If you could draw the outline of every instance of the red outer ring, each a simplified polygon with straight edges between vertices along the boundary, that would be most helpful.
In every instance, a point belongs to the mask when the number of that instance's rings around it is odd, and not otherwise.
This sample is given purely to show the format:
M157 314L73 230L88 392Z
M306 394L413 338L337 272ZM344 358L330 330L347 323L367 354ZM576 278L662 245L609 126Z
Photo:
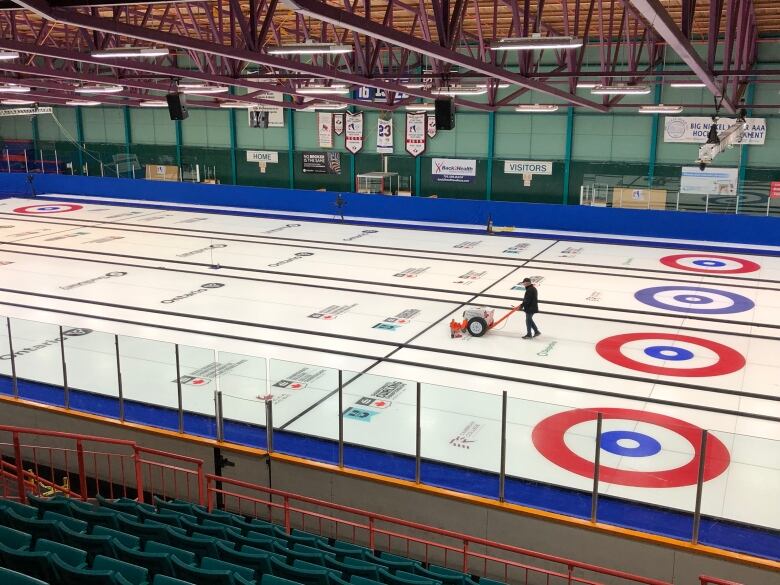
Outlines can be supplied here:
M655 413L630 409L608 408L591 409L578 409L562 412L551 416L538 423L532 433L532 440L537 450L548 460L566 470L587 478L593 478L595 466L593 462L579 456L566 445L564 438L566 431L580 423L596 420L599 411L604 419L625 419L651 423L675 432L689 442L694 450L694 457L686 464L674 469L648 472L624 470L600 465L600 480L608 483L626 486L648 488L667 488L691 486L697 484L702 429L694 425L672 417ZM704 470L704 482L720 476L730 466L730 454L724 444L712 434L708 434Z
M694 272L713 274L733 274L754 272L760 269L760 265L752 261L734 257L710 254L679 254L664 257L660 259L661 263L667 266L678 269ZM679 261L688 258L712 258L737 262L743 265L739 268L724 270L718 270L704 267L700 268L680 264Z
M63 204L62 207L68 208L54 211L37 211L33 210L40 207L60 205L60 204L53 203L51 204L46 204L26 206L17 208L13 210L14 213L29 214L45 214L60 213L76 211L83 209L84 206L72 204Z
M735 350L722 344L706 339L682 335L663 333L629 333L606 338L598 342L595 348L597 353L604 359L622 367L647 373L678 377L700 377L726 375L737 371L743 368L746 362L744 356ZM719 355L719 359L715 364L707 366L687 369L672 368L648 364L629 358L622 353L621 349L626 343L644 339L681 341L707 348Z

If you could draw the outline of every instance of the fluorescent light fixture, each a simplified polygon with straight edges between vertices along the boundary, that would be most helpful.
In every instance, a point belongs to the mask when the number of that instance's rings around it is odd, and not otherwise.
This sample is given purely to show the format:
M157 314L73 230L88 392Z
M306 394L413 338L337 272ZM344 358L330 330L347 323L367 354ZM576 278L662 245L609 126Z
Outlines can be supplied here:
M581 81L577 83L576 87L579 89L592 89L596 88L599 84L595 82L583 81Z
M92 51L90 56L97 58L122 58L145 57L156 57L169 55L169 49L157 47L120 47L101 50Z
M409 81L411 82L407 82L401 83L402 86L408 89L420 89L424 88L426 84L421 81L413 81L415 82Z
M410 104L405 104L405 110L414 112L433 111L435 110L435 104L429 103L414 103Z
M229 92L229 88L225 86L217 86L204 83L179 83L178 87L182 94L198 94L205 95L225 93Z
M333 111L342 110L347 108L348 104L328 103L323 103L321 104L313 105L304 109L307 111L315 111L319 110L324 111Z
M219 108L234 109L246 109L254 107L254 104L247 102L223 102L219 104Z
M510 87L509 83L502 82L498 82L495 86L500 89L505 89ZM475 84L477 85L474 87L480 88L484 88L486 89L490 86L486 83L482 83L480 84Z
M595 95L646 95L650 93L650 87L645 85L630 85L618 84L609 86L599 85L592 89L591 93Z
M584 42L580 39L569 36L548 36L534 35L536 36L517 38L507 38L491 43L490 49L495 51L516 50L567 49L581 48Z
M14 84L0 84L0 93L29 93L31 90L31 88L26 86L22 86Z
M168 106L167 101L163 100L148 100L139 103L139 107L152 108L160 108Z
M341 95L350 93L349 87L339 84L327 86L321 85L316 85L300 86L296 89L297 93L308 95Z
M638 112L644 114L679 114L684 110L683 106L670 106L662 104L654 105L643 106L638 109Z
M72 106L97 106L101 105L101 102L97 101L81 100L69 100L65 102L65 105Z
M114 85L86 85L75 88L75 93L86 94L110 94L122 92L124 88L122 86Z
M344 54L353 52L353 47L348 45L329 43L303 43L285 44L277 46L268 47L265 52L270 55L333 54Z
M693 81L681 81L679 82L671 82L669 87L676 88L702 88L706 87L705 83Z
M487 93L487 87L469 86L464 86L454 85L456 86L451 86L436 88L432 90L433 94L442 96L481 95Z
M15 51L0 51L0 60L13 60L18 58L19 57L19 53Z
M31 105L35 103L34 101L17 99L4 99L0 100L0 104L5 105Z
M559 108L559 106L554 104L524 104L516 106L515 111L523 113L549 113L557 111Z

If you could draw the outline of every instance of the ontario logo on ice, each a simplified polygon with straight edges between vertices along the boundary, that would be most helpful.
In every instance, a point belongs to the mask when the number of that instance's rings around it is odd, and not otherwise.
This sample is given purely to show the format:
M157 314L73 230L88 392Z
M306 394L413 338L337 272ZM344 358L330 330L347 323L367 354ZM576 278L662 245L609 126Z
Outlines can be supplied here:
M315 254L311 252L298 252L291 257L284 260L279 261L275 263L268 264L269 267L276 267L308 257Z
M169 299L166 299L159 301L163 304L169 304L177 302L209 291L213 289L224 287L225 285L221 283L205 283L199 288L188 292L181 295L176 296Z
M63 343L71 337L78 337L92 333L93 330L84 328L72 328L63 330L62 336L55 337L34 345L22 348L11 353L0 355L0 360L10 360L13 358L18 358L25 355L45 348Z
M344 237L342 241L350 241L358 239L378 232L378 230L363 230L359 234L349 237L345 238Z
M105 274L97 277L96 277L68 285L58 287L62 290L71 290L99 282L99 281L122 277L127 275L127 272L109 272Z

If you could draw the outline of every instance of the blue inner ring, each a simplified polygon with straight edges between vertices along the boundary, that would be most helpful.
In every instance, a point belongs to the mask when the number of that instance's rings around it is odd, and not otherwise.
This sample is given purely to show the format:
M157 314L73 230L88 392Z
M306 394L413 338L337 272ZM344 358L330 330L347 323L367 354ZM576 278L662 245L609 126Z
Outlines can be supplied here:
M649 356L657 359L661 359L671 361L683 361L688 360L694 357L693 352L683 348L671 346L650 346L645 349L644 353ZM669 354L661 353L663 352L670 352Z
M659 441L652 437L642 433L631 431L615 431L603 432L601 436L601 448L607 452L622 456L635 457L646 457L655 455L661 451L661 445ZM619 445L618 441L623 439L629 439L637 442L639 444L631 448Z
M709 267L721 267L726 266L726 263L721 261L715 260L693 260L693 264L700 266Z

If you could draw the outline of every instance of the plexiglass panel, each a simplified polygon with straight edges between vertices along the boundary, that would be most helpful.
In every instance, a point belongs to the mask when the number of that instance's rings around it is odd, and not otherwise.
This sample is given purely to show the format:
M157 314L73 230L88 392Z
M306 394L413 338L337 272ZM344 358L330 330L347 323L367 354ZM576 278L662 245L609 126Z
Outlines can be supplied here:
M61 406L65 406L63 384L63 368L60 326L21 319L10 318L12 344L15 361L20 397Z
M65 338L64 349L69 395L69 406L74 409L115 418L119 418L119 390L118 369L115 338L113 334L77 327L64 327Z
M268 392L266 359L219 351L217 355L219 364L216 372L221 393L224 422L224 436L225 440L255 447L266 448L266 425L265 398Z
M140 338L119 335L118 341L125 420L136 422L173 430L178 430L178 398L176 388L176 361L174 344Z
M183 410L182 419L182 428L184 432L212 438L216 438L215 408L215 393L218 387L216 376L217 368L216 351L209 349L178 345L180 373L179 382Z
M14 385L12 377L13 372L8 332L8 319L4 316L0 318L0 393L10 395L14 395Z

